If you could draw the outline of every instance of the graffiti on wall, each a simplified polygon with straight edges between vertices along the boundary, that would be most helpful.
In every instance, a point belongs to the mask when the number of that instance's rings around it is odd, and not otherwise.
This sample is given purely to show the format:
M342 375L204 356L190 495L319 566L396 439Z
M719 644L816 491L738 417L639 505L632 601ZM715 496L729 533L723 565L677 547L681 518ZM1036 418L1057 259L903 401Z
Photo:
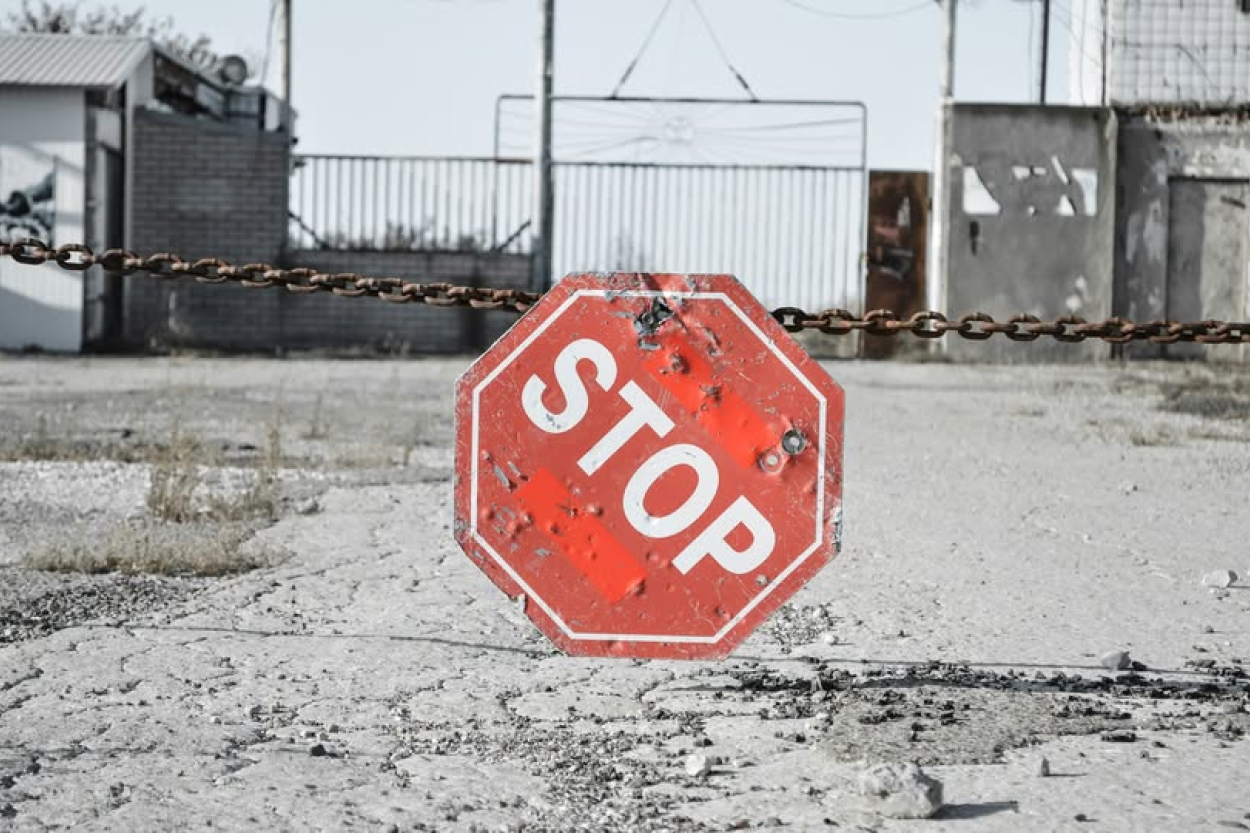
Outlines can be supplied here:
M30 238L35 238L54 245L55 209L56 159L20 146L0 145L0 241L9 242Z

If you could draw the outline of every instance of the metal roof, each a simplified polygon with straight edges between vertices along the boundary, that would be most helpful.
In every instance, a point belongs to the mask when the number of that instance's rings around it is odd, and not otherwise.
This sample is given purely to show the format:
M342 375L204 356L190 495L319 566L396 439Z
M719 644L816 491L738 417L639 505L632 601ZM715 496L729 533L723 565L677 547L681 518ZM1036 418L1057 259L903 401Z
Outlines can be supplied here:
M117 87L127 80L140 62L154 47L150 40L136 37L93 35L89 36L54 34L0 34L0 85L16 85L105 88Z

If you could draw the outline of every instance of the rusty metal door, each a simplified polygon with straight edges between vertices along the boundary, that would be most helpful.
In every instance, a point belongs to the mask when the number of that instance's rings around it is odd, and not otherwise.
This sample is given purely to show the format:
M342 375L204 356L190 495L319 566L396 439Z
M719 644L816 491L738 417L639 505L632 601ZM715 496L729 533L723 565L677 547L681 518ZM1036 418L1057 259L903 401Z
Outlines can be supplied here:
M1250 282L1250 181L1175 179L1169 183L1169 214L1166 316L1173 320L1196 321L1212 318L1237 319L1250 317L1248 286ZM1211 347L1198 344L1176 344L1166 347L1165 355L1171 358L1240 358L1245 360L1249 354L1245 348Z
M867 270L864 310L889 309L904 317L924 309L926 297L926 246L928 230L929 173L921 171L870 171L869 176L867 255ZM866 335L861 343L861 351L864 358L885 359L907 350L914 352L924 348L921 342Z

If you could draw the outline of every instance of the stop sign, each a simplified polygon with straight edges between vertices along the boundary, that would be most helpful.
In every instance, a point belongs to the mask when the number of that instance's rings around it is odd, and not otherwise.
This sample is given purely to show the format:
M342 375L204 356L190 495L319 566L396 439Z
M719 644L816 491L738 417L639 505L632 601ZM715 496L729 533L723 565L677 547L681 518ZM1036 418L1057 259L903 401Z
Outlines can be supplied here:
M526 612L549 638L570 654L678 658L723 658L832 557L840 547L843 392L731 275L575 274L561 281L458 380L456 396L456 537L463 549L507 595L522 596Z

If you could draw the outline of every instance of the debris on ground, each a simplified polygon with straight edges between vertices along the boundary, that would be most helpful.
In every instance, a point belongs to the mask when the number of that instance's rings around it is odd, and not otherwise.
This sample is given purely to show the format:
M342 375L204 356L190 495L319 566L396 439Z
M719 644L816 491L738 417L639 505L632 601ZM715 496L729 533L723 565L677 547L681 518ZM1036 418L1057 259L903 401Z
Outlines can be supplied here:
M701 754L691 754L686 758L685 765L685 770L688 775L692 777L705 777L712 771L713 763L711 756Z
M1100 665L1105 668L1113 671L1130 669L1133 664L1129 652L1121 650L1108 652L1103 654L1100 659Z
M924 773L922 769L914 763L900 764L885 763L873 765L861 771L858 777L858 788L860 795L868 799L870 809L884 817L917 819L933 817L943 805L943 788L941 782Z
M1218 570L1205 574L1202 580L1203 585L1209 587L1222 589L1227 588L1234 584L1238 579L1237 573L1231 570Z

